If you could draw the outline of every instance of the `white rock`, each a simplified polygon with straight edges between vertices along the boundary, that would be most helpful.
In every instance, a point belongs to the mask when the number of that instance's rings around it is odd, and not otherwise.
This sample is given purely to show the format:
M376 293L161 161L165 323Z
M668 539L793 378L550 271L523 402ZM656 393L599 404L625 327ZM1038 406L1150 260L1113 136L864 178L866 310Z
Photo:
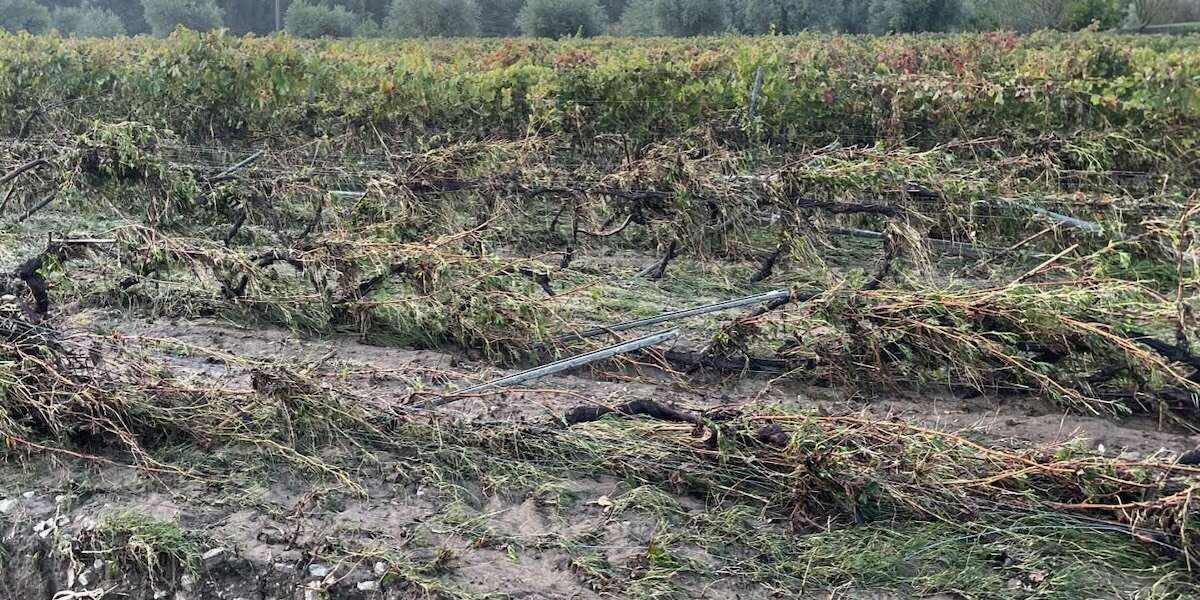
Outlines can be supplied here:
M42 538L46 538L57 529L59 525L67 522L66 518L64 517L59 519L51 518L35 523L32 530Z
M162 590L156 590L153 595L154 600L160 600L168 596L169 592Z
M329 570L325 565L317 564L310 564L308 568L308 572L311 577L318 578L323 578L328 574Z
M373 568L375 574L381 577L387 573L389 569L388 563L381 561L374 563Z
M105 565L103 559L96 559L93 563L92 568L96 571L102 571Z
M26 499L31 499L35 496L35 492L33 491L27 491L22 494L22 496Z
M181 576L180 581L180 585L183 590L189 592L193 591L196 583L195 578L190 574L186 573Z
M209 550L202 554L201 559L207 564L218 561L226 552L226 548L222 547L217 547Z
M80 573L76 579L80 586L86 587L91 583L90 570L85 570Z
M18 500L14 499L7 499L3 500L0 500L0 514L7 514L14 510L18 504Z
M369 580L360 582L356 585L357 589L361 591L373 591L377 590L379 586L378 582Z

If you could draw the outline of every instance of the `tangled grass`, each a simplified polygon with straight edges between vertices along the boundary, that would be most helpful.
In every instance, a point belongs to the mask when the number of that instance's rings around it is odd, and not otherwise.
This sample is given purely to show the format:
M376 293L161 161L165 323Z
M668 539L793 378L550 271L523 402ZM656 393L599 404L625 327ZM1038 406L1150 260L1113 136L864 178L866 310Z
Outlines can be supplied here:
M22 174L3 202L23 211L2 233L38 249L0 289L0 437L13 456L47 453L132 465L171 477L220 478L231 466L218 460L180 461L178 455L219 449L304 470L354 493L366 492L351 468L325 457L330 448L392 452L404 458L410 478L468 505L467 481L488 490L523 490L558 506L571 502L561 482L580 473L620 477L631 489L605 509L611 514L637 510L681 527L656 537L640 572L618 576L580 540L538 540L570 547L574 569L603 587L625 578L625 594L669 594L672 574L700 571L673 548L732 544L753 558L730 561L725 573L787 588L874 582L846 574L872 572L883 583L903 580L917 590L984 588L983 597L999 597L1012 580L1052 598L1105 585L1096 575L1104 565L1160 579L1163 596L1188 587L1178 574L1197 565L1195 493L1200 469L1158 458L1126 460L1089 454L1073 446L1023 449L898 422L751 405L734 412L693 413L683 422L609 417L588 423L472 423L407 405L387 407L328 381L320 364L290 364L190 348L250 374L244 390L179 375L157 360L165 349L113 334L68 333L57 317L68 303L187 318L217 316L249 323L275 323L309 336L352 332L373 343L428 348L450 346L510 365L578 349L554 344L557 334L779 286L798 290L791 304L758 308L736 320L712 317L694 327L696 366L774 361L792 377L867 389L942 386L979 393L1047 397L1076 413L1110 416L1154 412L1197 428L1194 218L1200 205L1187 187L1188 167L1143 175L1135 183L1103 168L1109 146L1050 139L1023 156L1007 156L998 142L976 140L923 148L825 146L784 153L726 145L697 133L612 156L602 147L579 148L558 138L450 143L348 159L341 148L268 152L233 177L223 173L239 153L187 146L166 132L126 123L96 125L82 135L5 149L5 163L28 164L30 148L50 158ZM444 517L460 530L499 539L466 511ZM885 552L846 552L871 542L913 557L925 579ZM427 567L396 558L397 576L434 585ZM712 510L684 514L672 495L701 497ZM1005 581L981 566L997 554L1017 574ZM1132 142L1121 151L1158 164L1170 160ZM48 213L88 229L85 236L37 219ZM619 263L627 249L654 268ZM154 533L126 529L122 535L139 541ZM671 367L670 353L647 353ZM154 565L148 540L143 564Z

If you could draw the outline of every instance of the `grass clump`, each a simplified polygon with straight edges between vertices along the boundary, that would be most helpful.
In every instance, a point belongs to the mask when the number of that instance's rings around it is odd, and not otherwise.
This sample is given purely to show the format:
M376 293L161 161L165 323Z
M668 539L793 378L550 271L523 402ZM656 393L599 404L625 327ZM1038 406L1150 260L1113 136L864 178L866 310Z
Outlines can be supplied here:
M216 541L203 532L184 528L176 522L157 519L137 512L121 512L104 516L86 542L92 552L111 556L124 569L135 569L146 574L149 580L174 583L184 574L196 575L200 567L200 560L203 553L217 545Z

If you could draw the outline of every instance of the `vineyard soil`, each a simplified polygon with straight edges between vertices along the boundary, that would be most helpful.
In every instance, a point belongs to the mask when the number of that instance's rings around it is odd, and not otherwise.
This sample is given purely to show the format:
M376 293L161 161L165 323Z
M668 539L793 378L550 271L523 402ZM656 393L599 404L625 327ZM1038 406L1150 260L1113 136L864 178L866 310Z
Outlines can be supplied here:
M5 498L6 599L32 598L101 577L133 598L149 598L178 584L177 598L289 598L308 588L341 598L404 597L425 593L466 598L491 596L497 589L514 598L597 598L605 587L623 579L634 585L645 578L647 553L674 523L700 520L714 510L701 498L668 490L646 507L622 502L642 489L622 478L582 473L553 480L555 499L471 481L458 505L449 510L426 486L396 475L411 467L405 453L337 451L322 457L355 473L365 488L365 496L304 476L281 464L242 464L232 479L183 478L62 455L4 466L0 496ZM1136 458L1157 454L1167 456L1200 445L1200 437L1163 429L1149 418L1112 419L1067 415L1041 400L1006 401L991 397L963 398L947 393L912 394L776 384L763 377L733 380L716 376L703 377L682 389L656 370L632 367L547 378L532 389L461 401L452 411L470 419L501 419L549 425L569 409L582 403L612 405L636 399L653 399L696 410L753 402L878 419L900 419L926 427L970 432L979 439L1005 445L1056 445L1083 439L1091 451ZM204 357L211 351L258 360L313 364L320 377L356 389L382 412L393 410L415 380L432 384L431 372L454 381L473 381L497 370L456 352L414 351L365 345L352 338L311 339L270 327L247 328L220 321L141 320L103 311L83 311L70 317L65 328L100 330L115 336L173 341L172 346L205 350L196 354L160 353L152 358L188 378L196 386L243 392L251 387L251 369ZM52 558L61 539L86 539L115 515L136 519L141 526L156 520L203 536L185 551L200 553L195 575L183 575L128 569L118 548L100 547L81 562ZM696 598L775 598L772 588L723 574L745 559L684 541L670 548L687 565L671 581L673 592ZM887 584L914 583L932 588L929 555L905 555L884 547L882 561L897 574ZM860 586L856 588L812 586L806 597L875 600L915 597L942 600L960 597L955 593L904 593ZM603 568L578 565L583 556L603 561ZM1015 570L1005 586L1028 586ZM214 457L176 456L182 464Z
M998 600L1162 600L1200 596L1200 127L1200 44L1195 36L1125 36L1098 32L874 37L817 35L656 40L302 40L178 32L165 39L84 40L0 33L0 600L499 598L894 598ZM612 353L626 351L538 379L480 390L471 387L572 357Z

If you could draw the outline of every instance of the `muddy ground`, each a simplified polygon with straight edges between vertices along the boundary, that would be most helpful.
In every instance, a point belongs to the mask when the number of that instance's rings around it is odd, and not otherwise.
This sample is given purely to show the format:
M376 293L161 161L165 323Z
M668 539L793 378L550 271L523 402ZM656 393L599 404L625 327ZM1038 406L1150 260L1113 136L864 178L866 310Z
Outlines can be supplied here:
M680 538L672 546L672 556L687 568L665 569L656 563L657 540L678 524L706 518L705 501L658 489L655 502L631 502L648 494L633 482L584 474L555 481L550 494L467 481L449 493L445 482L408 478L414 460L406 454L342 449L322 457L354 471L364 493L281 465L233 462L229 480L193 478L129 468L116 456L99 461L60 453L41 453L0 465L0 558L4 563L0 596L3 600L96 598L271 599L450 597L577 598L624 597L757 598L792 597L785 588L730 576L747 558ZM1089 448L1112 455L1176 454L1198 446L1200 439L1144 418L1114 420L1071 415L1043 402L1021 398L959 397L945 391L900 394L884 390L871 397L835 389L774 382L765 376L732 377L698 373L680 379L648 367L626 364L547 378L524 390L464 399L445 408L477 420L519 420L549 423L570 408L589 403L611 405L644 397L695 410L751 402L793 404L835 414L859 413L1026 445L1051 445L1082 437ZM200 386L248 390L255 362L283 359L313 369L332 385L346 386L387 412L412 399L413 389L442 390L448 384L465 385L503 374L488 363L453 352L414 351L365 345L352 338L304 339L280 329L248 328L218 321L142 320L112 312L82 311L71 317L66 330L100 332L126 340L156 341L156 360ZM813 598L950 598L958 594L879 591L858 585L848 589L803 588ZM786 525L765 519L760 524L787 536ZM189 351L162 352L164 339ZM250 359L240 364L224 359L227 354ZM195 455L199 462L224 458Z

